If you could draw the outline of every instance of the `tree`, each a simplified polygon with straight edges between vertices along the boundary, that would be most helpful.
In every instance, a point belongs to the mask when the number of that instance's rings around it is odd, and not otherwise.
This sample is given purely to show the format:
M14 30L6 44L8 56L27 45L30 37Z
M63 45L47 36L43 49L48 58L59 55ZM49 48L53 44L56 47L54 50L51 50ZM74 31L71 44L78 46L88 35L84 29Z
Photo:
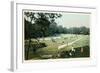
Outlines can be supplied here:
M32 30L30 32L33 32L36 31L37 33L40 33L38 36L36 33L33 33L31 35L33 38L44 37L49 35L48 32L51 24L56 24L55 19L56 19L62 16L61 14L57 14L57 13L34 13L34 12L25 12L24 14L25 14L25 17L26 19L30 19L28 21L31 22L31 23L33 27L32 27ZM33 30L35 30L33 31ZM29 31L28 31L29 32ZM32 35L33 35L33 36Z
M90 33L90 32L89 28L87 28L83 26L84 27L80 27L80 34L89 35Z
M41 37L45 38L43 37L48 36L48 31L50 30L48 30L51 24L55 23L55 19L56 19L62 16L61 14L53 13L42 13L36 12L38 13L34 12L24 12L24 17L25 27L24 31L25 29L25 39L29 40L29 43L27 53L27 58L25 59L28 59L29 49L31 44L31 40L32 38L36 39L40 37Z

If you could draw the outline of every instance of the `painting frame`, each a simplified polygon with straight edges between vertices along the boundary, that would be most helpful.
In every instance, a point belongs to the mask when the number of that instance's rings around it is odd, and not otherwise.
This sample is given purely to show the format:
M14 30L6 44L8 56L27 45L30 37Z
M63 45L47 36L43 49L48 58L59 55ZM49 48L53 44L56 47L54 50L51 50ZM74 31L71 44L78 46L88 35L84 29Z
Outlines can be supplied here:
M15 1L11 3L11 15L12 13L11 22L12 26L11 27L12 31L11 35L12 39L11 44L11 70L14 71L26 70L30 71L28 70L42 69L46 69L61 68L73 67L88 66L95 66L97 62L96 61L96 50L93 48L95 48L94 41L95 43L94 39L96 39L92 36L94 36L93 31L95 31L94 26L95 28L96 20L96 7L92 7L80 6L73 6L75 5L69 6L57 5L53 5L39 4L35 4L31 2L15 2ZM22 19L23 21L21 14L22 16L22 10L25 9L31 9L36 10L38 8L39 8L38 10L46 10L61 11L62 8L62 11L67 11L82 12L90 12L91 14L91 24L90 28L91 28L90 34L91 33L90 37L91 37L90 39L91 45L90 45L92 49L90 52L91 54L90 53L91 58L87 59L88 58L82 59L66 59L68 60L64 59L52 60L53 59L47 60L42 60L36 61L38 60L32 61L33 60L25 62L23 60L24 56L23 58L23 50L21 45L23 45L19 42L23 42L22 39L24 38L20 37L23 35L21 35L23 31L22 26L23 28L22 23ZM67 60L67 64L66 62ZM49 67L46 67L47 66Z

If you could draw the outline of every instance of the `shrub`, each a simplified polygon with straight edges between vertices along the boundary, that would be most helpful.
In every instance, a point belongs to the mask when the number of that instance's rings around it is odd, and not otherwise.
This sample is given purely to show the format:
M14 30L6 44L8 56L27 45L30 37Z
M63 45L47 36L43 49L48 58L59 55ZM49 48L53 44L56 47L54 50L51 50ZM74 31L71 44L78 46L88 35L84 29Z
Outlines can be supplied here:
M36 41L31 41L30 45L28 40L25 41L25 47L24 45L25 49L25 60L27 60L27 56L28 54L28 59L30 59L34 57L37 57L35 56L40 57L38 56L37 55L39 54L36 53L38 49L42 48L47 46L45 43Z
M64 51L60 52L60 57L62 58L66 58L70 57L69 52L70 51Z

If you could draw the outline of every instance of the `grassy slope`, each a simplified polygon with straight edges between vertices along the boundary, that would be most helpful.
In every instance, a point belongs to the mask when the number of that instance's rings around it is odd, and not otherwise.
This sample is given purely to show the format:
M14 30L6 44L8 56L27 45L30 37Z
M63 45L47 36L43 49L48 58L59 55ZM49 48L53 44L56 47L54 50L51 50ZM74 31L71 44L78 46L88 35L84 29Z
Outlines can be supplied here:
M67 51L71 49L72 46L75 48L79 47L88 46L89 46L89 36L87 35L76 35L78 36L74 35L61 35L61 38L56 38L54 43L52 40L41 40L41 42L45 42L47 45L47 47L42 48L38 50L37 49L37 53L33 55L31 51L29 56L34 59L36 59L40 58L40 55L45 55L46 53L46 55L50 54L55 55L59 52L63 51ZM58 46L68 43L69 43L78 39L81 38L83 38L72 45L65 47L65 48L58 50Z

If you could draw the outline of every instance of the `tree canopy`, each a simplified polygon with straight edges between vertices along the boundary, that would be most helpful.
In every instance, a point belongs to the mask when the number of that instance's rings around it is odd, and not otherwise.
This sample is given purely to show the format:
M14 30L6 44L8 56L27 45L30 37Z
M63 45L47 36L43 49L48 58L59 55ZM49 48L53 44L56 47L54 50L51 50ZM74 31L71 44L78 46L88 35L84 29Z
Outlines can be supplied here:
M61 14L53 13L41 13L37 12L39 13L29 12L24 12L24 16L25 16L24 20L25 26L25 37L26 39L30 38L34 38L41 37L49 36L49 30L51 26L49 25L55 25L56 24L55 19L56 19L62 16Z

